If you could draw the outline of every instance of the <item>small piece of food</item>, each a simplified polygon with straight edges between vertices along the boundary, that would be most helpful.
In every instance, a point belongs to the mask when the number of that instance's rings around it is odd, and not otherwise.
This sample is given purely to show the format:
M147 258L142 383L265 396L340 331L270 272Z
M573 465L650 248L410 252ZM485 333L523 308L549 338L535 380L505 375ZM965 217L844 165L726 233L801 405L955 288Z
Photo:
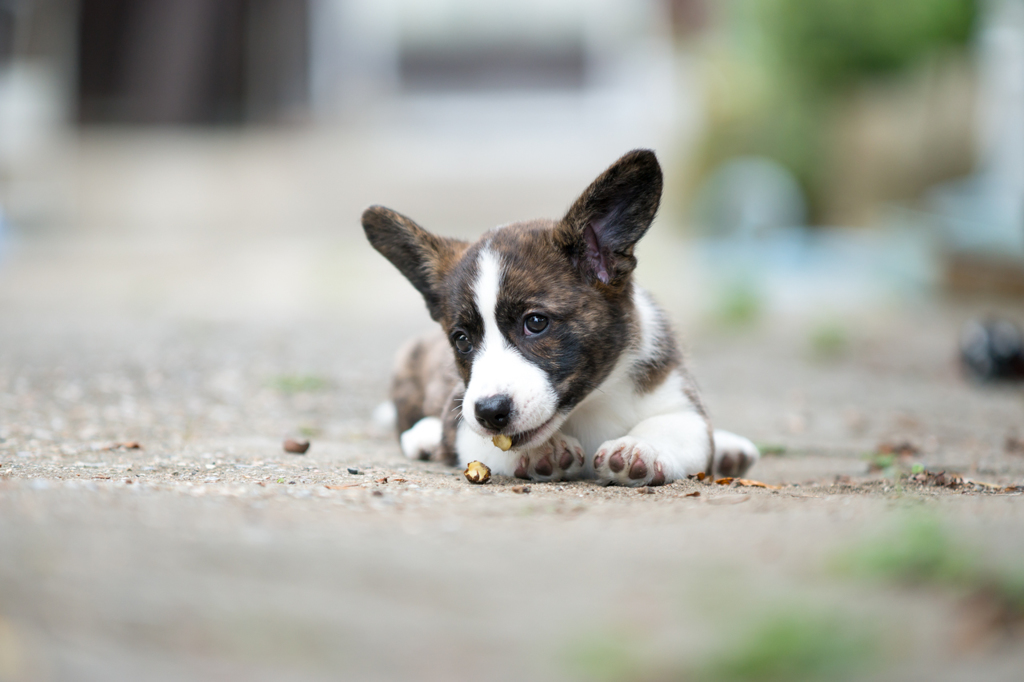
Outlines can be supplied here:
M465 477L470 483L477 484L481 484L485 483L490 479L491 471L486 465L478 461L469 462L469 464L464 472Z
M286 439L283 444L284 451L295 454L303 454L307 452L310 446L309 441L297 441L293 439Z
M492 443L497 447L503 451L507 451L511 448L512 444L511 438L505 435L497 435L492 438Z

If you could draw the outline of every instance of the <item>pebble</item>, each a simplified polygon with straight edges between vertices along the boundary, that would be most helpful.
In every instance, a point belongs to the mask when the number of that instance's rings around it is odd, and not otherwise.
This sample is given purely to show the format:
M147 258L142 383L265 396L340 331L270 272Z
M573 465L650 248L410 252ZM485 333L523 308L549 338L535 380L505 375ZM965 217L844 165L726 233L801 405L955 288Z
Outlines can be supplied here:
M310 446L310 441L299 441L292 439L286 439L283 444L284 451L293 454L305 454L308 450Z

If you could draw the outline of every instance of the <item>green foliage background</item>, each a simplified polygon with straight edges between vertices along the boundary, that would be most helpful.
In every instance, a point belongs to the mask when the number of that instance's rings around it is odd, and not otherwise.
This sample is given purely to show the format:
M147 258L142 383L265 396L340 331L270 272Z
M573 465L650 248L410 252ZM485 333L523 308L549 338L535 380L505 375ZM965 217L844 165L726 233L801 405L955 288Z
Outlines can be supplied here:
M978 18L979 0L732 0L719 5L724 15L724 35L717 37L709 51L709 125L698 153L696 173L697 182L725 161L736 156L755 155L773 159L793 172L806 193L812 221L819 216L822 179L827 162L826 130L833 111L845 94L868 80L882 78L906 70L936 50L965 47L971 39Z

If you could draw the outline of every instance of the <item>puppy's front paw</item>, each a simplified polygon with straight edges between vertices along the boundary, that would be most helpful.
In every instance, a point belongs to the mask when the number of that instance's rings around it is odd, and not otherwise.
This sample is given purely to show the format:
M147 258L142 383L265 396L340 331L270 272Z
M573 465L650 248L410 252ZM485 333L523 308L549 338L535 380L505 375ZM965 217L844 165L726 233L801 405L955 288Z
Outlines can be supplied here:
M659 458L657 450L646 442L630 436L620 438L603 443L594 456L593 465L598 481L604 484L615 484L628 486L663 485L666 481L664 464Z
M714 435L714 472L715 476L738 477L746 473L758 460L760 456L759 449L748 439L724 430L715 430Z
M579 478L584 466L584 451L578 440L570 436L556 433L549 441L542 445L521 454L515 470L515 477L537 481L549 481L570 480Z

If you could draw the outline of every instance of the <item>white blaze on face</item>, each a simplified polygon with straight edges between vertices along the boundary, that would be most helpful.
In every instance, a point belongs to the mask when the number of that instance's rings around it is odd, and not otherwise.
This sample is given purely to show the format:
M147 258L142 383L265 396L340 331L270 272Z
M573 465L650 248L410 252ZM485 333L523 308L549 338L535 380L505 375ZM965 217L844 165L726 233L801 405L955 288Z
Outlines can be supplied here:
M476 420L475 407L478 400L499 395L507 395L513 402L512 420L508 429L509 433L520 433L536 428L551 419L557 408L557 396L546 374L537 366L526 359L503 335L496 320L496 309L502 277L500 256L485 248L479 255L477 279L474 284L474 297L477 308L483 320L484 332L482 341L474 354L462 410L470 412L466 421L475 430L482 434L486 433Z

